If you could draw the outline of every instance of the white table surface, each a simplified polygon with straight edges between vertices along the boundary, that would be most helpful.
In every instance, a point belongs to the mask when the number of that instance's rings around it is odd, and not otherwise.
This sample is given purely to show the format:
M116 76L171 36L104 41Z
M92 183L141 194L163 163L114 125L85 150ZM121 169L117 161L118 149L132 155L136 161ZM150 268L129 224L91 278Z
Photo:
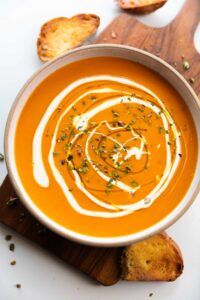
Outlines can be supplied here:
M178 243L182 250L185 262L184 274L176 281L172 283L137 283L121 282L111 287L100 286L61 261L29 242L25 240L4 226L0 224L0 300L71 300L82 299L88 300L97 298L101 300L113 299L140 300L150 299L148 294L153 293L151 299L168 300L200 300L200 196L187 213L174 225L167 231ZM105 27L119 12L113 0L0 0L0 152L3 153L3 138L6 119L11 105L19 89L28 78L41 64L36 55L36 40L41 24L49 19L60 16L69 16L79 13L97 13L101 18L101 25L98 32L102 31ZM169 0L166 6L153 14L139 18L143 23L159 27L166 24L173 19L183 4L185 0ZM9 251L8 244L5 240L5 234L12 234L16 248L14 252ZM0 184L6 175L5 163L0 163ZM195 34L196 45L200 50L200 30ZM8 263L14 259L18 262L14 267ZM18 283L22 284L21 289L17 289L14 285Z

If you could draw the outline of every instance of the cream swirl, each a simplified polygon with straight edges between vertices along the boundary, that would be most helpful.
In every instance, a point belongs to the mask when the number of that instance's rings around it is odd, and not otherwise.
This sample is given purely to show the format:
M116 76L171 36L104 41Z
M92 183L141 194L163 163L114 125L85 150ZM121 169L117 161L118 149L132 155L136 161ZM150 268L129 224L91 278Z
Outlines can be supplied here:
M88 83L103 82L118 83L142 91L146 96L146 98L137 96L127 91L123 91L114 87L112 88L98 87L82 93L80 96L66 107L59 117L55 128L48 157L48 161L55 180L62 190L67 200L73 208L79 213L85 215L106 218L122 217L135 211L149 207L163 192L167 187L175 172L178 166L180 157L181 147L178 130L174 121L165 107L164 103L153 93L148 89L137 83L124 78L109 76L95 76L78 80L70 85L59 94L50 104L36 129L33 141L33 172L35 180L41 187L46 188L50 185L49 178L44 163L42 155L42 140L47 123L64 98L66 99L76 88ZM87 137L84 150L88 164L107 185L112 179L112 185L126 193L133 194L141 189L141 185L130 186L130 185L117 178L113 179L102 171L95 163L91 157L89 147L91 140L96 136L104 137L117 145L117 151L112 155L111 159L115 167L121 167L127 161L133 157L139 161L144 156L151 156L151 152L145 148L148 143L144 134L140 133L131 126L130 131L131 136L123 143L119 142L117 139L102 133L101 128L104 125L110 133L116 132L122 129L120 123L115 127L111 125L106 118L91 128L90 123L93 118L101 112L115 107L118 105L139 105L152 111L156 116L162 120L163 128L165 137L166 157L166 162L162 176L158 181L156 186L145 197L134 203L124 205L124 204L113 205L98 198L86 188L82 182L80 174L76 168L71 169L77 188L93 203L102 210L92 210L86 209L80 206L60 172L56 166L53 154L55 148L59 127L63 119L75 105L81 102L84 97L101 93L109 95L114 92L120 93L120 96L116 95L101 102L93 108L79 115L73 117L72 122L76 132L70 142L72 149L77 141L87 130ZM174 156L172 159L169 130L174 139L175 151ZM127 144L137 141L137 145L133 145L127 149L125 155L122 154ZM152 101L148 100L148 96L154 99L157 103L152 103ZM72 164L72 161L67 161L69 168Z

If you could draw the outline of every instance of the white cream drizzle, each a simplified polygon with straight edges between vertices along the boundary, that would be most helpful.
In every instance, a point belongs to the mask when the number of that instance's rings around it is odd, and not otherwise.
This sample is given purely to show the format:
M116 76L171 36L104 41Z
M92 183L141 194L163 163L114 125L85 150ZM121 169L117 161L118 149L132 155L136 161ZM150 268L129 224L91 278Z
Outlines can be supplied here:
M119 205L115 206L104 202L98 199L87 190L82 183L79 175L76 170L72 170L75 180L77 188L88 197L91 201L104 210L109 210L109 212L105 211L92 211L82 208L69 190L70 189L54 163L53 153L56 142L56 139L59 126L63 118L75 104L79 102L84 96L96 93L122 92L120 90L108 88L101 88L99 89L94 89L83 94L67 107L58 120L52 140L48 157L48 161L55 179L59 185L70 204L78 213L89 216L93 216L105 218L111 218L124 216L133 212L139 209L145 208L151 205L156 199L166 188L173 175L177 168L179 161L178 153L180 153L181 147L179 138L176 139L176 155L173 164L171 162L171 154L169 142L169 134L165 133L166 151L166 164L163 175L157 185L149 194L146 198L142 199L136 203L128 205ZM87 78L81 79L71 84L55 97L47 109L36 130L33 141L33 174L36 181L41 187L46 188L50 185L49 180L44 164L42 156L42 139L46 125L51 116L58 107L62 100L72 92L76 88L81 85L89 82L102 81L109 81L127 85L138 88L154 97L162 108L164 113L160 114L165 131L168 132L169 128L169 124L171 124L171 128L175 137L180 136L172 118L165 108L164 104L156 95L146 88L141 85L124 78L109 76L94 76ZM75 142L78 136L82 135L83 131L88 128L88 122L98 113L103 110L121 103L122 97L114 97L113 99L102 103L89 111L73 119L73 123L75 127L79 132L71 141L72 145ZM100 171L93 163L90 157L88 148L90 139L96 134L105 135L97 131L101 124L105 124L111 131L117 130L120 128L112 127L106 120L89 132L85 147L85 153L88 161L97 174L105 181L107 182L111 179ZM111 137L107 137L119 144L121 150L126 143L134 139L140 139L140 147L133 147L126 152L125 160L133 156L139 161L143 154L151 155L143 150L146 142L145 138L141 137L131 130L133 137L124 144L121 144L116 140ZM128 96L123 96L123 103L134 103L142 105L149 108L158 115L160 112L160 108L150 102L131 96L127 91L122 93ZM112 182L112 184L128 193L134 193L142 187L138 186L133 188L119 180ZM117 154L113 155L114 165L118 162L120 150Z

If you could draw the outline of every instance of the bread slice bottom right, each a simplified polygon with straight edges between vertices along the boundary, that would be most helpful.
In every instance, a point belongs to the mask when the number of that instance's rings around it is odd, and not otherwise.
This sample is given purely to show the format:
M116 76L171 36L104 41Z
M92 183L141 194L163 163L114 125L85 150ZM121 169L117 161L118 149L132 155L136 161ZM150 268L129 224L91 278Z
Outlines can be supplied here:
M139 243L133 244L125 248L122 255L121 265L122 271L122 279L126 280L135 281L173 281L180 276L183 271L184 265L182 255L180 250L177 244L165 233L160 233Z

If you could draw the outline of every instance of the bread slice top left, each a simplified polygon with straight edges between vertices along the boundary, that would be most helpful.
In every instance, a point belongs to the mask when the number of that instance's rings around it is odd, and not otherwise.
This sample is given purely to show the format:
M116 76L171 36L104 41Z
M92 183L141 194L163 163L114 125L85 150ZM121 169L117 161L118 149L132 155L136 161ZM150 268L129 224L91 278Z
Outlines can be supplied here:
M49 21L44 24L41 28L39 36L37 42L37 50L39 58L43 61L48 61L60 55L66 51L74 48L82 44L90 37L95 33L100 24L100 19L97 15L91 14L79 14L70 18L62 17L56 18Z

